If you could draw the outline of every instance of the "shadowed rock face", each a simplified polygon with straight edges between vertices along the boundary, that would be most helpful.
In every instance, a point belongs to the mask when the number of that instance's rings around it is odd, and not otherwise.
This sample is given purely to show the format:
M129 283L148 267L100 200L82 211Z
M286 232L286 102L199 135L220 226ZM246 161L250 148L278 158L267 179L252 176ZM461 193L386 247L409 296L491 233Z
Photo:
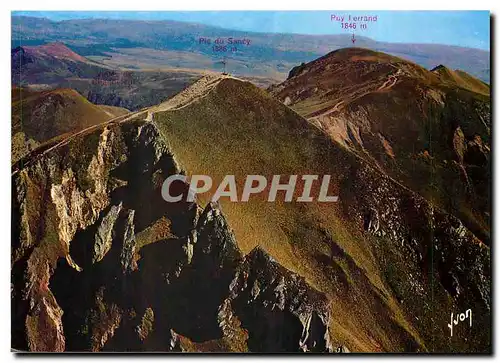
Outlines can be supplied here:
M351 151L335 144L321 130L247 82L225 77L213 82L209 90L192 92L195 96L176 107L175 102L97 126L37 150L15 166L12 177L12 344L15 349L38 351L235 351L239 352L452 351L488 351L490 346L490 251L460 220L402 185ZM333 187L339 191L340 202L332 206L315 204L261 205L258 200L242 205L237 215L231 204L167 203L161 198L161 184L170 174L202 172L190 160L204 160L207 174L215 168L218 173L231 174L237 165L241 173L252 174L245 166L259 166L277 174L286 170L287 163L304 163L332 176ZM475 310L472 330L458 327L450 341L447 326L450 312L460 313L471 307ZM232 149L235 140L208 133L231 131L227 121L240 129L246 150ZM275 152L270 159L265 146L277 144L288 155L286 147L300 136L300 146L289 160ZM255 231L269 233L280 231L281 238L261 238L249 249L247 232ZM246 156L226 163L223 157ZM205 127L208 120L221 127ZM238 104L246 112L234 112Z
M63 146L46 156L33 157L32 164L13 175L17 191L13 197L13 207L18 208L13 219L16 230L13 237L13 271L23 269L18 276L13 277L17 284L13 316L13 326L26 326L24 337L14 338L15 345L23 349L40 350L84 349L80 339L81 331L86 331L84 319L92 319L91 308L97 300L102 308L94 314L105 316L110 325L101 335L109 337L115 327L121 307L111 304L107 306L104 299L107 292L105 281L111 281L113 288L115 274L124 274L134 266L133 226L140 229L155 220L156 215L163 215L168 207L160 202L155 192L159 190L153 177L178 170L152 125L133 123L121 128L103 127ZM60 333L50 347L44 342L51 329ZM186 212L185 208L174 209L170 217L174 219ZM101 342L94 342L92 348L99 348L104 338L91 336ZM63 306L64 316L53 313L60 310L59 306ZM95 292L100 290L100 297L96 297ZM117 246L118 237L122 246Z
M248 344L250 351L271 352L314 351L319 352L332 351L328 331L330 316L328 302L322 294L310 288L302 277L290 273L259 248L255 248L246 258L239 268L236 275L230 286L231 295L228 301L233 307L243 326L253 333L249 338Z

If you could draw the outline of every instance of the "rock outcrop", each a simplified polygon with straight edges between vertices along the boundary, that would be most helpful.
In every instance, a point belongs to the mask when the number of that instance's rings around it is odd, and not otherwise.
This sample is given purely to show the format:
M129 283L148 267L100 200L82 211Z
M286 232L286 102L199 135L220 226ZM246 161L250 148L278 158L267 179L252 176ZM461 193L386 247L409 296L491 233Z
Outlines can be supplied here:
M165 337L170 330L182 332L199 343L213 339L223 339L227 342L222 350L237 350L230 344L239 339L231 329L234 319L238 319L252 341L248 343L248 350L262 352L285 351L331 351L328 333L330 316L327 297L312 288L301 278L280 266L262 250L255 250L247 256L243 256L221 210L210 204L203 210L195 204L182 203L169 208L167 203L158 201L160 183L154 178L181 172L153 124L140 120L123 126L111 125L90 132L39 158L13 176L16 187L15 212L18 231L13 242L14 326L17 332L12 341L16 349L38 351L92 350L169 350L174 348ZM171 222L172 238L161 240L154 239L137 241L135 231L144 229L166 215ZM76 156L73 148L79 146L85 153ZM79 158L80 164L75 163L71 156ZM252 286L261 286L258 293ZM36 219L44 224L30 223Z

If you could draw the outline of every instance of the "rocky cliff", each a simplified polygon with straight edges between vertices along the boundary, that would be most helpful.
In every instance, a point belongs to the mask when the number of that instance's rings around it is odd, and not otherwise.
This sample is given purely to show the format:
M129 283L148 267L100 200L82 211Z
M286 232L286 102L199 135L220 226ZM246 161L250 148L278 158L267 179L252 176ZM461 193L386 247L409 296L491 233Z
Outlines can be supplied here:
M107 125L39 157L28 166L14 174L13 206L15 210L13 246L13 345L16 349L37 351L92 350L200 350L211 341L222 350L289 351L330 351L335 349L328 339L330 312L325 295L310 287L303 279L280 266L264 251L257 248L245 257L239 249L235 238L220 209L210 204L203 208L195 204L169 204L158 199L161 178L180 171L173 157L152 123L135 121L121 125ZM192 340L191 345L176 343L180 333Z

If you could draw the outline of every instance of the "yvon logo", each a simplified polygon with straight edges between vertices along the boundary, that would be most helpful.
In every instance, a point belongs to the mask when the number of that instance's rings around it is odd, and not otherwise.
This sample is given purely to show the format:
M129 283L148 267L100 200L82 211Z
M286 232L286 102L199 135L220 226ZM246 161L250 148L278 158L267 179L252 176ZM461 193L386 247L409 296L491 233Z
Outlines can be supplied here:
M472 327L472 313L471 309L467 309L465 313L461 313L456 315L456 320L454 320L454 315L455 314L451 313L450 324L449 322L448 326L450 329L450 336L453 336L453 327L454 325L458 325L459 321L461 322L465 321L466 318L469 318L469 327Z

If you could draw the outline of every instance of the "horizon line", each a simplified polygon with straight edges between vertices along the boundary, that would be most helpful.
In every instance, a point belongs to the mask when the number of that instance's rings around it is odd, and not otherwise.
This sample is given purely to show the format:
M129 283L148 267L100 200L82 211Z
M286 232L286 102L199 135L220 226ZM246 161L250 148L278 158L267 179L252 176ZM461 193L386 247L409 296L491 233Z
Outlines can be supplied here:
M342 36L351 37L352 34L343 33L327 34L329 33L317 34L306 33L284 32L262 31L247 30L237 29L191 21L164 19L137 19L117 18L95 17L82 17L67 19L51 19L41 14L25 15L27 14L14 14L20 12L30 12L28 11L19 11L11 10L11 17L20 17L43 19L55 23L84 20L100 20L115 21L138 22L158 23L167 22L184 24L197 25L212 28L249 34L257 34L264 35L268 34L273 35L287 35L313 37L325 37ZM444 46L458 48L469 49L491 53L491 36L488 45L488 49L474 47L472 46L450 44L444 43L422 42L385 41L362 35L357 34L355 35L361 39L367 39L382 44L412 45L439 46ZM131 13L139 13L142 11L118 11L116 12ZM202 10L197 12L211 12ZM167 12L176 12L174 11L164 11ZM260 12L256 10L252 12ZM227 12L231 12L229 9Z

